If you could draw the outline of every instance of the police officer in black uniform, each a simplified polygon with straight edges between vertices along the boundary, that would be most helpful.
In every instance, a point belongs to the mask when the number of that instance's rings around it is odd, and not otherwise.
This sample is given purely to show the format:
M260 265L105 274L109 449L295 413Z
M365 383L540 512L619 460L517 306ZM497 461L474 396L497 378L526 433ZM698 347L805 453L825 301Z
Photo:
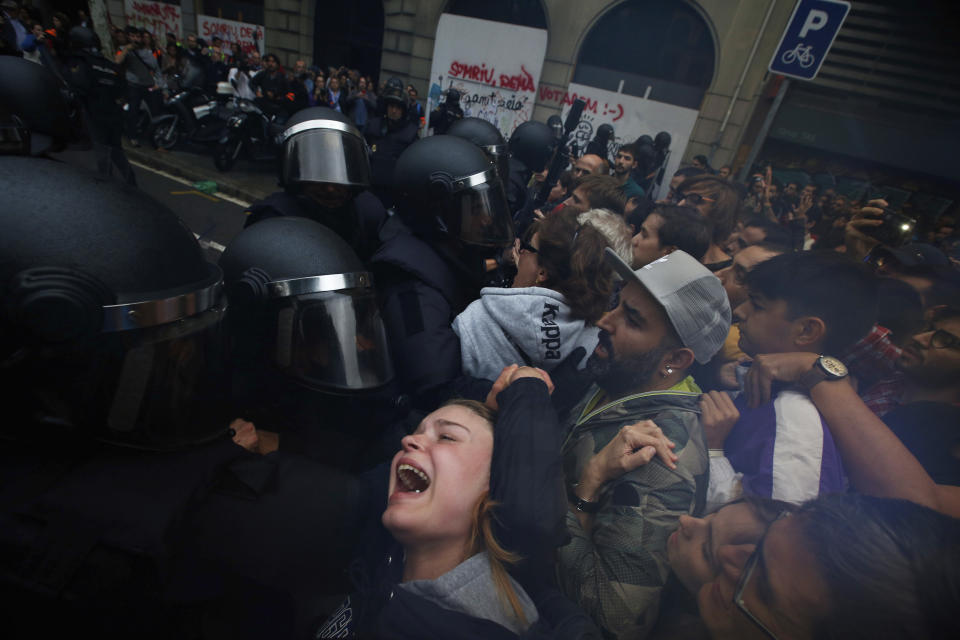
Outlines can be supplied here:
M504 185L509 178L510 162L509 164L510 154L506 142L498 128L491 123L478 117L462 118L451 124L447 134L466 139L482 149L494 165Z
M134 172L122 148L121 139L123 123L123 113L120 103L126 93L126 80L119 66L101 54L99 39L91 29L76 25L69 30L69 48L63 60L63 71L65 80L76 95L83 111L97 155L97 166L100 173L111 175L111 166L116 165L122 180L131 185L136 185Z
M528 121L519 125L512 134L509 143L510 158L509 163L509 180L506 185L509 207L518 232L522 233L532 220L532 199L529 194L528 187L533 173L542 171L547 168L557 144L557 140L552 129L544 123L533 121Z
M408 102L402 81L395 77L389 79L380 97L377 114L368 121L364 134L371 148L371 167L373 190L386 207L393 204L392 188L394 168L401 153L417 139L418 125L407 118Z
M463 111L460 105L460 101L461 97L459 91L451 87L446 91L444 101L439 104L430 114L430 128L432 128L434 134L444 134L448 133L451 126L464 117Z
M5 638L39 638L77 635L104 638L298 638L318 614L322 596L345 591L345 561L352 556L351 539L364 508L364 481L296 455L257 456L235 444L229 425L235 411L229 404L219 328L224 312L221 269L204 261L201 248L186 226L169 210L133 188L103 180L96 174L28 154L62 145L72 134L61 94L46 94L42 67L27 62L41 82L19 84L22 101L11 100L7 79L22 77L0 73L0 125L5 143L0 151L18 153L0 157L0 189L8 200L0 225L0 395L6 411L0 435L0 593L6 606ZM25 104L44 117L31 118L19 109ZM339 305L338 322L349 317Z
M459 342L450 323L479 294L487 269L488 260L513 242L514 233L502 186L493 165L480 149L463 139L451 136L433 136L417 141L398 160L395 177L398 193L397 215L390 218L380 234L384 241L370 264L375 275L397 376L404 392L411 395L414 406L431 410L449 391L449 384L461 374Z
M404 404L389 385L394 374L371 275L345 241L331 230L307 218L281 217L265 220L244 230L228 245L219 262L224 271L230 306L224 326L233 370L235 404L240 415L254 422L259 430L279 432L280 449L301 453L328 464L350 470L365 467L365 461L375 462L379 439L385 428L400 418ZM400 439L394 438L383 450L385 459L393 453Z
M378 233L387 215L379 199L367 190L370 184L370 168L365 141L359 132L345 116L327 107L313 107L297 112L288 122L282 135L283 149L279 161L280 182L284 189L250 206L245 226L276 216L299 216L311 219L331 229L344 239L362 260L369 260L379 245Z

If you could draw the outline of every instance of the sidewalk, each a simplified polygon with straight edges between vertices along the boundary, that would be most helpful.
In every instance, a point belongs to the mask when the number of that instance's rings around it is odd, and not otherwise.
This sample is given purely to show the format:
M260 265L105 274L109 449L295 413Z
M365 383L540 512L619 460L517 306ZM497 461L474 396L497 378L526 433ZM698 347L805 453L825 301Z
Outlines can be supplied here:
M129 160L157 169L192 182L210 180L216 182L218 191L224 194L250 203L260 200L281 189L278 184L276 165L272 163L254 163L244 159L240 159L234 169L228 172L221 172L215 168L211 154L177 149L171 151L157 150L146 144L137 149L124 142L124 150Z

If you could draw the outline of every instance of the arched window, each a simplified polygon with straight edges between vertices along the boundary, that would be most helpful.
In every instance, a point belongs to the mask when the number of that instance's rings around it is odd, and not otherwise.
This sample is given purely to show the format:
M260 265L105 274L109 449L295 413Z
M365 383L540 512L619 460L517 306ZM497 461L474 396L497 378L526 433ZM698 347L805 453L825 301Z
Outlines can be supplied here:
M547 28L546 17L540 0L450 0L444 12L463 16L543 29Z
M581 46L573 82L608 90L642 96L647 95L654 100L697 109L713 79L715 60L713 37L707 24L699 13L689 4L680 0L629 0L612 8L591 28Z

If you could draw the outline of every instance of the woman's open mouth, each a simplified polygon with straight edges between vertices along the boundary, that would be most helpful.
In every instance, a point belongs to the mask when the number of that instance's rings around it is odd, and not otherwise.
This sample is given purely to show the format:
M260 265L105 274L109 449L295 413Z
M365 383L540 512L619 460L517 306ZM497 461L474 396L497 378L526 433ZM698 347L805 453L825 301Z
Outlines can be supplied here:
M405 462L398 465L397 470L397 483L396 488L398 491L420 493L426 490L430 485L431 481L428 475L421 469L409 463Z

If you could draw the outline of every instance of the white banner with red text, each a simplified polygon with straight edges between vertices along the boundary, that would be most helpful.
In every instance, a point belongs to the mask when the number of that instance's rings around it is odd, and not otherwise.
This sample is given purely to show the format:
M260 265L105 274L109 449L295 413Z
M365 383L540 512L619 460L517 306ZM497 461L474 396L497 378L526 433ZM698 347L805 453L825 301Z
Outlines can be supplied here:
M669 133L672 139L663 182L653 195L658 198L666 195L672 175L678 169L693 130L698 114L696 110L643 98L571 83L566 92L540 86L539 97L541 102L561 105L564 121L573 101L578 98L585 100L586 104L579 126L574 132L571 141L576 143L581 154L593 137L597 128L603 124L612 125L615 135L608 146L609 158L614 159L619 146L634 142L640 136L645 134L654 137L663 130Z
M179 41L182 36L182 15L180 3L175 4L146 0L125 0L125 17L128 24L144 29L152 33L160 43L165 42L166 33L174 33Z
M442 13L436 33L426 111L428 118L432 109L444 100L444 93L451 87L461 94L460 104L466 117L478 117L495 124L507 140L519 124L531 118L547 44L547 30L533 28Z
M231 52L235 51L239 48L245 55L256 49L262 56L265 52L264 43L264 26L228 20L211 16L197 15L197 36L203 39L210 45L213 37L219 37Z

